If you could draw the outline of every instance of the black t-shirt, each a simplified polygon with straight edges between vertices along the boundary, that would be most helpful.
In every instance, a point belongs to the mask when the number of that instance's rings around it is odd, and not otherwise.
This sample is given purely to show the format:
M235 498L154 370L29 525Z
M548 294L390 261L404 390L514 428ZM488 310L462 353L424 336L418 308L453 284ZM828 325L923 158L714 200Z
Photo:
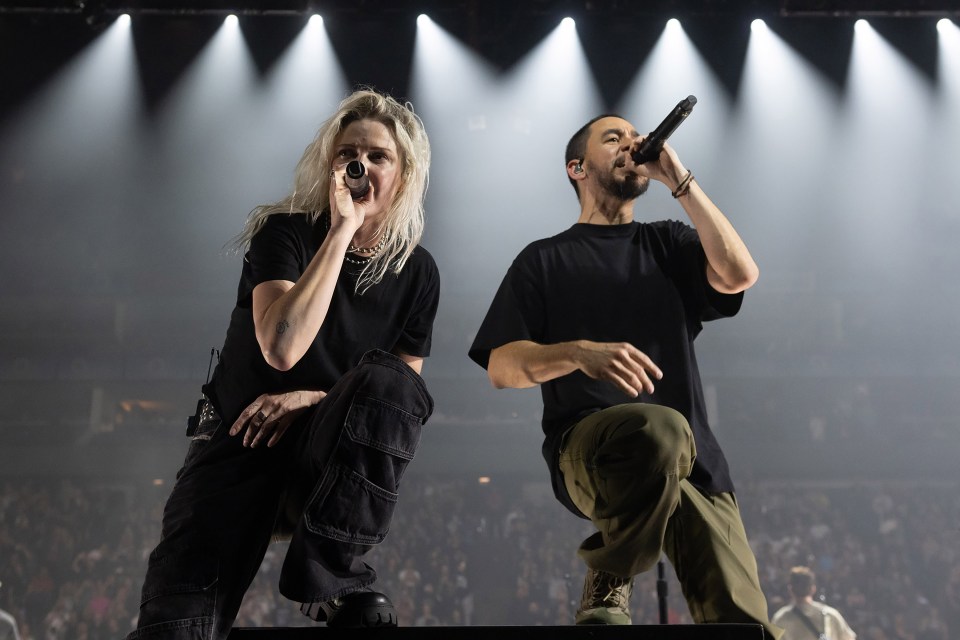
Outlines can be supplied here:
M269 217L263 227L253 238L243 263L237 298L218 365L210 382L204 388L225 421L232 422L255 398L264 393L300 389L329 390L340 377L357 364L366 351L376 348L389 352L401 351L409 355L424 357L430 354L432 327L439 299L439 276L433 257L420 246L415 248L400 274L388 272L379 283L358 294L355 287L361 267L344 261L327 315L312 345L298 363L288 371L282 372L267 365L255 336L252 308L252 291L260 283L272 280L298 281L327 235L324 224L311 225L304 214L277 214Z
M556 236L534 242L521 251L506 274L470 350L470 357L486 369L492 349L521 339L546 345L582 339L603 342L628 342L646 354L663 370L664 378L655 382L655 393L630 398L609 382L591 379L580 371L540 384L544 407L542 426L546 437L543 448L557 497L577 514L565 491L558 467L558 447L565 428L595 411L632 401L666 405L685 415L693 430L698 454L689 480L698 487L711 492L733 491L726 458L709 427L693 343L702 328L702 322L738 313L743 296L720 294L707 284L705 256L696 230L678 221L608 225L577 224Z

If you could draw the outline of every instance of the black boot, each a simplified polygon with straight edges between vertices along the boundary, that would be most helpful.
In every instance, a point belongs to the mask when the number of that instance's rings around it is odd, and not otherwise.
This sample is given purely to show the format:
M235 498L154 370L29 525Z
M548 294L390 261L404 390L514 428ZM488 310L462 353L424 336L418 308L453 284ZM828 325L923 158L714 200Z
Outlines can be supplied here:
M397 627L397 615L392 603L386 595L368 589L360 591L326 602L303 603L300 611L315 621L326 621L328 627L345 628L372 627Z

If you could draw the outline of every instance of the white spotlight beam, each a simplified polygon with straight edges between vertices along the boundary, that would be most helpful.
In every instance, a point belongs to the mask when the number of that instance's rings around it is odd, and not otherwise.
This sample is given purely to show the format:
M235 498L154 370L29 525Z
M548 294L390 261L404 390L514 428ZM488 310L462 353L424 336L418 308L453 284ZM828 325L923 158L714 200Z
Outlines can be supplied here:
M511 166L502 176L504 192L513 194L512 213L504 211L518 235L511 245L518 250L530 239L566 228L577 216L557 216L557 211L574 211L577 207L576 197L566 175L564 157L567 141L584 123L604 110L600 95L578 36L575 22L562 22L511 69L498 89L497 129L498 147ZM517 217L519 211L527 212Z
M842 167L843 178L838 178L837 206L843 213L837 229L839 236L858 239L846 249L850 260L858 268L870 270L879 281L899 273L910 265L914 257L908 245L916 238L911 232L914 227L913 213L917 207L918 185L925 185L930 157L925 149L931 141L932 91L919 72L888 42L865 21L858 21L853 46L843 118L831 158L837 167Z
M260 114L255 118L267 124L250 132L263 173L274 179L271 185L264 184L264 188L276 190L277 186L288 184L299 152L312 139L324 118L334 111L340 99L348 93L349 87L329 38L321 16L315 14L307 22L295 39L276 62L264 82L258 88L257 101L250 107ZM259 199L269 198L268 192Z
M129 23L117 20L103 32L7 119L0 133L0 166L5 168L0 226L0 252L5 258L4 276L11 281L30 282L31 291L70 291L88 301L112 274L124 272L110 270L129 235L125 222L131 207L126 199L137 179L136 164L144 149L136 130L139 101L134 50ZM71 304L65 300L57 303L57 309L70 314Z
M670 19L646 61L630 84L617 110L643 134L653 130L679 101L693 94L698 100L697 106L681 127L673 134L668 143L675 148L685 164L697 170L705 179L713 172L713 168L727 162L719 154L724 134L724 124L729 108L729 99L677 19ZM666 190L652 187L645 198L651 201L650 208L671 207L675 205Z
M55 153L59 158L64 152L76 152L86 157L90 150L99 148L116 134L118 126L128 120L138 98L135 59L133 51L129 20L118 19L42 88L24 107L21 115L10 120L10 131L17 137L35 137L31 145L51 151L62 145L69 146Z
M731 160L725 169L734 188L723 200L730 203L730 213L738 218L749 215L756 241L753 247L758 262L764 265L764 286L774 291L781 283L802 281L814 268L806 258L814 250L822 250L822 244L810 246L811 231L831 222L832 214L825 214L830 196L810 185L832 184L834 178L833 163L824 163L824 156L833 152L838 97L826 79L760 19L752 23L737 109L724 155Z
M417 18L417 32L413 60L411 93L423 114L429 114L433 119L444 118L464 119L463 110L483 105L487 101L495 75L494 69L424 13Z
M944 18L937 23L938 37L938 81L943 95L951 99L955 104L960 96L960 26L954 21Z
M14 115L7 120L4 130L0 131L0 149L11 156L13 164L32 172L35 168L49 178L55 175L57 188L45 188L38 196L40 200L70 193L75 205L79 194L90 189L89 178L115 170L121 173L130 165L125 157L139 101L135 59L129 21L117 20L72 60Z
M960 164L960 119L956 118L960 110L960 26L954 21L943 19L938 22L938 70L937 74L938 106L937 118L932 126L935 133L934 142L930 150L932 169L929 177L931 206L940 209L951 220L960 220L960 191L956 184L957 168ZM953 189L943 189L948 184Z
M259 179L248 181L237 180L236 170L255 159L253 142L259 129L272 125L256 118L250 102L256 86L255 66L249 54L236 17L227 16L221 26L175 86L160 111L160 131L169 144L163 159L168 165L172 183L186 197L218 199L204 204L219 211L230 211L232 207L248 209L252 194L248 192ZM184 212L185 222L190 223L190 217Z

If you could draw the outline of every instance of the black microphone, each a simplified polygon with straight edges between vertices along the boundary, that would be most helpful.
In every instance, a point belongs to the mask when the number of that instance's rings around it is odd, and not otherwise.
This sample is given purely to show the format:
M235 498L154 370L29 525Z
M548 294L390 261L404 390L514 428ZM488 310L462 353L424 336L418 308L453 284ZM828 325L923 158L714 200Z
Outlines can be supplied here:
M370 182L364 164L357 160L353 160L348 163L346 167L346 172L345 181L351 193L352 199L357 200L362 198L368 193L370 186Z
M685 99L680 101L673 111L642 141L636 151L631 153L631 157L636 164L642 164L658 158L665 142L669 137L691 112L697 101L696 96L690 95Z

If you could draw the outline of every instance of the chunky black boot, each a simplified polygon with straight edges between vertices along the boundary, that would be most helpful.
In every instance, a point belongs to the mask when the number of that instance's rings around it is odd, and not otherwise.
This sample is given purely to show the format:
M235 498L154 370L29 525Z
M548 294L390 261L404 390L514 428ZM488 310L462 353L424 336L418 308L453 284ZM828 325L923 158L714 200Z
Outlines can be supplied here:
M345 628L374 627L397 627L397 614L391 601L386 595L370 590L363 590L326 602L303 603L300 611L315 621L326 621L328 627Z

